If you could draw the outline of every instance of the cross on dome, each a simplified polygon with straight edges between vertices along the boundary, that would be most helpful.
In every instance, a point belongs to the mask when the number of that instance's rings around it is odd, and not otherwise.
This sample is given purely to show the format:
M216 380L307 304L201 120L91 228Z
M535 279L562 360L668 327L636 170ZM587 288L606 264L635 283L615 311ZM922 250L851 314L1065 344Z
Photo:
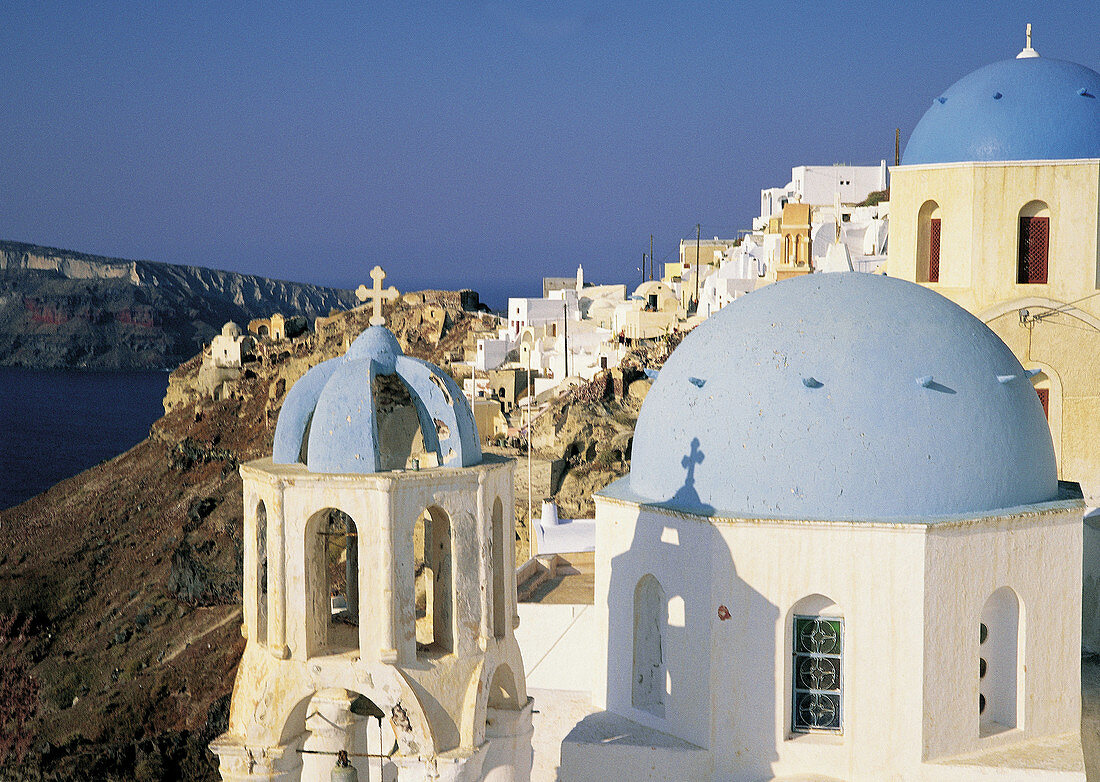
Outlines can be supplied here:
M1032 27L1031 23L1027 23L1026 28L1026 47L1017 55L1017 59L1030 58L1040 57L1037 51L1033 48L1031 39Z
M382 289L382 282L387 275L377 264L369 273L374 285L370 289L362 284L355 291L356 297L365 304L370 299L373 303L373 313L369 322L371 326L380 326L385 324L385 320L382 314L382 302L387 299L395 299L400 295L393 285L386 289Z

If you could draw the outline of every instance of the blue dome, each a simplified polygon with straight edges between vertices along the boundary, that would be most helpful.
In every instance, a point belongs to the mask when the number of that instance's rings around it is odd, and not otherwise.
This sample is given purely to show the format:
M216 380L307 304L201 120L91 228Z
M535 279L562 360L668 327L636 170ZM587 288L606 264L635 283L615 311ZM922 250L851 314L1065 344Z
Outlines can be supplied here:
M974 161L1045 160L1100 158L1100 74L1086 67L1069 62L1039 57L1024 57L990 64L967 75L935 99L910 136L902 160L903 165Z
M335 473L369 473L381 471L383 462L379 432L379 413L373 395L375 377L394 374L407 388L417 415L425 450L437 454L442 467L464 467L479 463L482 458L477 431L469 404L454 380L439 368L427 362L404 355L394 335L382 326L371 326L356 339L343 357L326 361L308 371L290 390L277 419L272 460L277 464L304 463L310 472Z
M987 326L949 300L919 285L877 274L813 274L770 285L732 303L695 329L669 358L645 400L636 428L629 485L632 495L677 510L704 515L876 520L976 513L1058 499L1056 468L1051 436L1037 395L1014 354Z

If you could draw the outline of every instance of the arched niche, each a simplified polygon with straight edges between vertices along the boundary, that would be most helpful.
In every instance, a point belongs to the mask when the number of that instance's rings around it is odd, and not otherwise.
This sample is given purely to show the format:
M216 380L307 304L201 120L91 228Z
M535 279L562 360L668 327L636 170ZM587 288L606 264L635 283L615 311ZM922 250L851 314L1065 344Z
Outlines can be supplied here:
M1020 723L1021 687L1023 674L1022 655L1022 608L1017 594L1009 587L1001 587L991 594L983 607L978 632L979 724L980 736L990 735L1014 728Z
M505 547L511 543L510 536L505 536L503 505L501 498L497 497L494 501L491 514L492 536L492 557L491 561L492 573L492 616L494 637L500 639L505 637L507 626L507 591L506 564L507 560Z
M508 664L501 663L494 672L489 689L488 708L517 710L523 705L519 701L518 689L514 673Z
M942 234L941 211L939 204L933 200L928 200L923 203L918 212L917 226L916 271L916 282L938 283L940 279L941 238Z
M1032 200L1022 206L1019 212L1017 234L1017 257L1016 280L1017 284L1047 284L1049 271L1049 250L1051 235L1051 218L1049 205L1041 200Z
M453 549L450 518L444 510L432 505L421 513L414 524L413 537L413 563L415 590L416 641L418 656L424 653L449 653L454 649L453 619Z
M351 516L338 508L328 507L314 513L305 525L304 566L306 597L306 655L310 657L358 647L358 613L360 601L358 578L359 537L357 526Z
M789 666L784 677L790 711L789 725L793 734L816 732L841 733L843 729L844 650L846 645L843 610L830 598L821 594L811 594L797 601L788 612L785 623L785 648L790 651L786 656Z
M664 647L664 638L668 625L667 602L664 591L658 580L651 574L646 574L637 582L634 592L633 653L631 701L633 706L663 718L665 713L667 682L667 670Z

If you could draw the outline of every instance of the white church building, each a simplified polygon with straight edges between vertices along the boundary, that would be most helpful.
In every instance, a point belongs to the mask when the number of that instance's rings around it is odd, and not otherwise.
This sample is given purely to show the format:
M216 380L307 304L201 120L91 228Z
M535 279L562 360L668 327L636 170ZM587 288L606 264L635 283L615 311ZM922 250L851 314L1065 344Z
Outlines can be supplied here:
M1038 398L1022 365L1000 339L967 311L918 285L873 274L812 274L765 287L721 310L693 331L669 359L643 404L634 440L631 474L597 493L595 577L596 679L591 698L600 710L579 722L561 745L561 780L854 780L1085 779L1080 737L1080 624L1083 503L1075 486L1058 483L1051 439Z

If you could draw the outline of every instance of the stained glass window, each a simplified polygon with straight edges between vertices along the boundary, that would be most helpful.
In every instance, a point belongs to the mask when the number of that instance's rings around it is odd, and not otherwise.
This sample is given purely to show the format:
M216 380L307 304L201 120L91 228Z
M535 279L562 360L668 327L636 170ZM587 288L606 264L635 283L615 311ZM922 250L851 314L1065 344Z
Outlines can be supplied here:
M843 620L838 618L796 616L794 620L793 691L792 727L798 732L819 731L840 732L841 728Z

